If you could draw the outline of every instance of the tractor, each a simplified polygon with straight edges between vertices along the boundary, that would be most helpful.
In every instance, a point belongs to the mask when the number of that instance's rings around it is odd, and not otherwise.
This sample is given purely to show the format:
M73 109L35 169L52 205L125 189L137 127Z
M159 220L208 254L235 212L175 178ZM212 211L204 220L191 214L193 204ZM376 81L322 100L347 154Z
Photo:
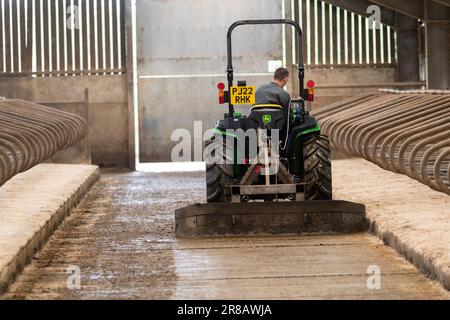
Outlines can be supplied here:
M332 199L332 180L330 143L328 138L321 134L320 124L307 111L307 103L314 100L314 83L310 80L305 89L304 82L305 67L302 61L301 27L293 20L280 20L247 20L235 22L229 29L227 36L227 47L228 61L227 72L228 88L222 82L218 85L220 105L228 103L228 113L217 122L212 135L205 145L207 203L199 203L177 209L175 213L175 234L179 237L240 236L246 235L289 234L327 234L360 232L366 230L368 226L365 216L365 206L361 204ZM247 85L246 81L234 81L234 69L232 61L232 32L236 27L244 25L265 25L268 24L282 24L294 26L297 34L298 54L299 97L291 99L288 107L277 104L255 104L255 87ZM251 111L245 116L235 110L234 105L249 105Z
M228 103L228 110L223 119L219 120L214 130L214 135L205 147L209 148L212 160L206 163L207 202L226 202L271 201L332 200L332 179L330 143L328 137L321 135L320 126L307 110L307 102L314 101L314 81L308 81L306 89L304 85L305 66L301 63L298 68L299 87L300 97L292 99L288 108L275 104L253 104L248 115L244 116L234 110L234 104L247 104L255 100L255 86L247 86L246 81L238 81L234 84L234 70L232 58L232 33L235 28L242 25L277 24L293 25L300 40L303 32L296 22L289 20L252 20L250 21L238 21L231 26L227 34L228 54L228 64L227 69L228 91L223 83L218 83L219 103L223 104ZM302 62L302 49L301 41L297 41L298 56ZM267 164L263 162L266 158L270 159ZM270 166L278 170L269 170ZM259 159L255 156L255 149ZM248 150L253 148L253 153Z

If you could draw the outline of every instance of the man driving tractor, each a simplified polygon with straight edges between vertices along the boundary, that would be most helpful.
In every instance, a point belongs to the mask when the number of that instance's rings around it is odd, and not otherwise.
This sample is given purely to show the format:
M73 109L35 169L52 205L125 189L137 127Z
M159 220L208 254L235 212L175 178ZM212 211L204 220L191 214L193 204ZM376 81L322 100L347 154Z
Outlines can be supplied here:
M259 88L256 93L256 104L274 104L282 106L286 110L288 109L291 98L289 93L286 91L284 89L289 79L289 72L286 68L280 67L275 72L274 77L272 82L264 85Z

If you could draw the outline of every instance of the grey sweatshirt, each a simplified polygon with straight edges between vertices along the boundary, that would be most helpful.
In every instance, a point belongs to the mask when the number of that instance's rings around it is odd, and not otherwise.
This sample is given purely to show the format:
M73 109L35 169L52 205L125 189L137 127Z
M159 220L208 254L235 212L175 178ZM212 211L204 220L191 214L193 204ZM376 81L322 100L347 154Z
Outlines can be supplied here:
M256 104L275 104L280 105L286 109L288 108L290 100L291 99L289 93L285 91L285 90L275 83L271 82L262 86L257 90L256 95Z

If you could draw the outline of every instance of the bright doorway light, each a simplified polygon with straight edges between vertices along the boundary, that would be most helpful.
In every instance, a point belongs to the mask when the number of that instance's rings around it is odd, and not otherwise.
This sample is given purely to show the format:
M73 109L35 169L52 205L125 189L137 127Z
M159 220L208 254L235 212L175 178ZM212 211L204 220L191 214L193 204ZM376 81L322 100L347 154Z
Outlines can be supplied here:
M167 173L174 172L196 172L205 171L205 162L172 162L168 163L138 163L135 170L142 172Z

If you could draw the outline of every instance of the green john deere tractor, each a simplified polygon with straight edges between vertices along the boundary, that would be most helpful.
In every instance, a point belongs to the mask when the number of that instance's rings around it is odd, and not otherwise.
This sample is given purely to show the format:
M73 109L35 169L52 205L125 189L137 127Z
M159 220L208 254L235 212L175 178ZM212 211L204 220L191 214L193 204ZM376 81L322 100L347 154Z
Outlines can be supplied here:
M218 85L220 104L229 103L229 110L225 117L217 122L213 137L205 144L207 203L199 203L177 209L175 213L175 232L178 237L236 236L249 235L286 234L326 234L362 232L367 229L364 205L346 201L332 200L332 182L329 138L321 135L319 123L306 111L306 102L314 99L313 81L308 83L308 88L304 87L304 66L302 62L301 27L292 20L253 20L235 22L228 31L228 91L224 83ZM278 105L255 105L255 86L247 86L246 81L238 81L235 85L232 61L231 38L232 31L237 27L243 25L261 25L264 24L285 24L294 26L298 34L299 80L300 98L290 100L288 109ZM251 110L247 117L234 111L234 104L251 105Z
M285 24L295 26L299 40L301 40L302 30L296 22L289 20L248 20L235 22L229 29L227 39L228 68L228 91L223 84L218 85L220 103L229 103L229 112L216 124L214 137L205 145L209 148L212 161L207 162L207 202L246 202L256 200L268 201L285 200L297 201L308 200L332 200L332 181L330 144L329 139L321 134L319 125L306 109L306 102L314 99L313 82L309 81L306 89L304 85L305 70L302 60L302 46L300 41L296 41L300 64L298 70L300 98L291 100L288 110L279 105L253 105L247 117L234 111L234 104L248 104L254 102L255 88L247 85L245 81L239 81L234 85L234 70L232 62L231 36L234 29L242 25ZM251 152L252 147L248 132L253 132L256 137L256 152L259 157L255 157L255 152ZM277 168L276 172L267 169L270 165ZM261 159L271 159L265 163Z

